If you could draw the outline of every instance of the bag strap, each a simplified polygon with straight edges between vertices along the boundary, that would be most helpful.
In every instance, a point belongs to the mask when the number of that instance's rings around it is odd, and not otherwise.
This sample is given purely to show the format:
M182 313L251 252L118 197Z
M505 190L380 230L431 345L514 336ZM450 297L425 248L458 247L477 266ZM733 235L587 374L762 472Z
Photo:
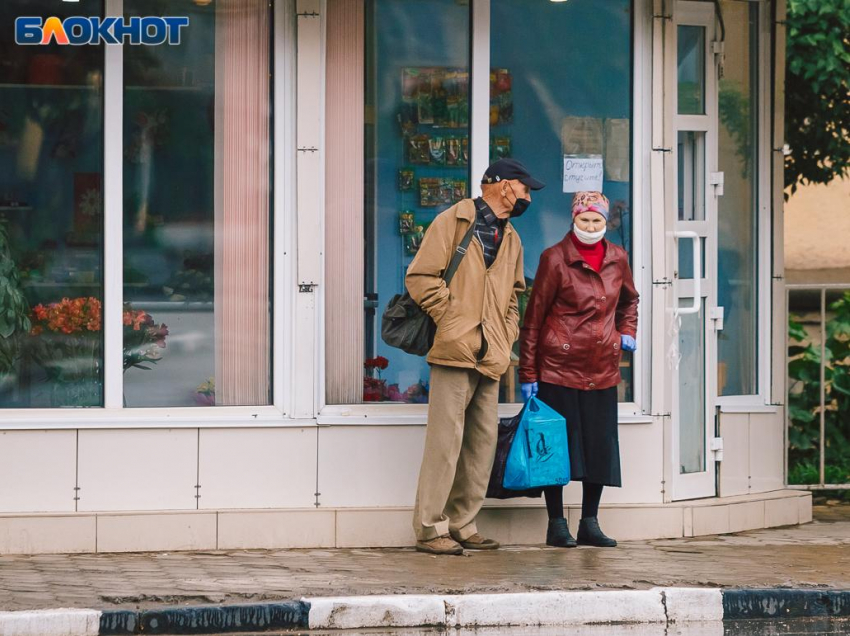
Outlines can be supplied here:
M459 245L456 248L449 265L443 277L444 281L448 287L457 270L462 260L466 254L474 232L475 226L475 222L473 219L469 229Z

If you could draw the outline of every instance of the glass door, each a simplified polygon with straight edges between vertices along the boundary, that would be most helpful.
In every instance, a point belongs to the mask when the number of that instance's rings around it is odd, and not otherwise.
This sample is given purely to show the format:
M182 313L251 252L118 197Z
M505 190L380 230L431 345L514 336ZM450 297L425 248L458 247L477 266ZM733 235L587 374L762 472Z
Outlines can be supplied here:
M717 202L723 177L717 171L717 97L713 8L711 4L696 2L679 2L676 6L675 26L676 76L674 131L676 143L673 149L676 169L675 204L669 211L676 256L674 275L675 306L671 312L674 350L672 356L673 378L673 500L715 496L715 463L711 445L715 436L714 405L716 370L716 340L713 319L718 315L716 277L712 273L717 271Z

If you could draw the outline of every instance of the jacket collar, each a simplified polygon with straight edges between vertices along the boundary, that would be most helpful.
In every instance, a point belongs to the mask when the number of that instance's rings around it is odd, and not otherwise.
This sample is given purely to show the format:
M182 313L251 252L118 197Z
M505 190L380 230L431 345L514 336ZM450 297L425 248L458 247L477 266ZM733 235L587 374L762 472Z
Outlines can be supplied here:
M464 199L455 206L456 210L455 212L456 218L464 220L471 224L475 223L477 212L477 210L474 199ZM514 232L514 230L511 222L508 220L505 224L503 232L505 237Z
M572 231L570 231L560 243L564 257L568 266L572 266L576 263L583 263L585 262L579 251L573 243L571 237ZM610 263L618 262L619 258L618 250L612 249L612 244L607 239L603 238L605 246L605 253L600 270Z

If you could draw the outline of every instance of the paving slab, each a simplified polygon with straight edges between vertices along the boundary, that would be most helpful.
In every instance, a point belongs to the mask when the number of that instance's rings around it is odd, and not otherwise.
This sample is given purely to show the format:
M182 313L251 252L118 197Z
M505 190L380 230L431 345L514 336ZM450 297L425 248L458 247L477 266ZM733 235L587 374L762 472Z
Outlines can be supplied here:
M816 507L814 523L801 526L710 537L621 543L617 549L576 548L567 550L537 546L508 547L495 552L468 553L465 557L437 557L417 553L412 549L357 549L218 551L156 553L0 556L0 610L13 611L55 608L148 609L165 606L270 602L310 597L406 594L453 594L622 589L647 590L654 587L713 587L850 589L850 506Z

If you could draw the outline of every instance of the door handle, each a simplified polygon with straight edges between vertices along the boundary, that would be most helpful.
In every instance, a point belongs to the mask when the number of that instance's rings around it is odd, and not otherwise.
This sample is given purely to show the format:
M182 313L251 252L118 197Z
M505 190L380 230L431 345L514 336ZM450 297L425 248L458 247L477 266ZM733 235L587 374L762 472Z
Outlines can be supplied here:
M700 235L693 231L677 231L672 234L677 240L682 238L691 239L693 243L694 300L692 306L688 307L677 307L675 311L675 316L700 313L701 305L701 248Z

